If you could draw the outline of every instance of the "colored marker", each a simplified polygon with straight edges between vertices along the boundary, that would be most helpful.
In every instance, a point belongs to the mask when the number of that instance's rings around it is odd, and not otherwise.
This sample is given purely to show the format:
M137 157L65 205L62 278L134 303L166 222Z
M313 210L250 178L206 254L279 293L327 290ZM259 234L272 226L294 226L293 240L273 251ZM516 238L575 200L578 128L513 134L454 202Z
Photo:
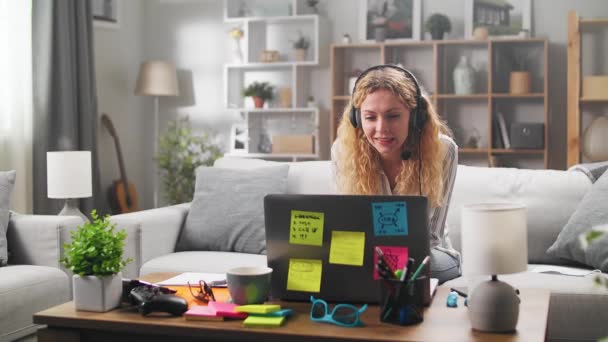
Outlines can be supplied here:
M422 271L428 262L430 258L429 256L426 256L421 263L414 273L410 278L409 282L412 283L418 276Z

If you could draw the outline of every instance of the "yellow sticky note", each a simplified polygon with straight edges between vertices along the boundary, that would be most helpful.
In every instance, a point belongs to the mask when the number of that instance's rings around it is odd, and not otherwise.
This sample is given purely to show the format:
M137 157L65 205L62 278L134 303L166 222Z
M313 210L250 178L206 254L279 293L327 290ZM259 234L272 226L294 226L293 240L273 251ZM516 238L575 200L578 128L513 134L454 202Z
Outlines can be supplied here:
M289 242L292 244L296 244L316 246L322 246L323 240L324 213L292 210L291 212L290 233L290 237Z
M358 266L362 266L364 257L365 236L365 232L343 231L334 231L332 233L331 243L330 248L329 263L334 264L338 264Z
M287 282L287 290L311 292L316 293L320 292L322 269L322 261L314 259L290 259Z

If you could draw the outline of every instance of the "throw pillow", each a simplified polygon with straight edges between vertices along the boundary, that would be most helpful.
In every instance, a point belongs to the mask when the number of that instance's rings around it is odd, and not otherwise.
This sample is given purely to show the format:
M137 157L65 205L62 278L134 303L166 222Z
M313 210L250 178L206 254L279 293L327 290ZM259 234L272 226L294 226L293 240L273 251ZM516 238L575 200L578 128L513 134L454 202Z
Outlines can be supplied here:
M565 226L562 230L553 244L546 252L551 256L573 260L602 270L604 272L608 272L608 253L602 251L608 251L608 238L597 239L585 250L579 240L579 236L584 233L589 231L592 227L604 224L608 224L608 172L604 172L604 174L596 181L588 192L583 198Z
M261 254L266 252L264 211L263 202L264 196L273 193L285 193L287 185L287 177L289 166L285 164L248 170L225 169L213 167L199 167L196 172L195 194L185 223L176 246L177 251L196 250L225 251Z
M6 236L9 219L9 202L11 193L15 182L16 172L14 171L0 171L0 266L6 265L8 261L7 240Z

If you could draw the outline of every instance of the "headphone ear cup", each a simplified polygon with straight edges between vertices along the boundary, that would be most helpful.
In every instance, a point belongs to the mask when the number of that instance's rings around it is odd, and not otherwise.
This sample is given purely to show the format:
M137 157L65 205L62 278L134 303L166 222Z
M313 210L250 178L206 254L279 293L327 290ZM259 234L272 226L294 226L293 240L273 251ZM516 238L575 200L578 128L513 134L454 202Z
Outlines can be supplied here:
M426 100L422 99L418 102L418 105L416 111L416 126L419 131L423 131L422 130L426 122L428 115L427 108L427 104Z
M350 121L353 127L355 128L359 127L359 111L354 107L355 106L351 107L350 117Z

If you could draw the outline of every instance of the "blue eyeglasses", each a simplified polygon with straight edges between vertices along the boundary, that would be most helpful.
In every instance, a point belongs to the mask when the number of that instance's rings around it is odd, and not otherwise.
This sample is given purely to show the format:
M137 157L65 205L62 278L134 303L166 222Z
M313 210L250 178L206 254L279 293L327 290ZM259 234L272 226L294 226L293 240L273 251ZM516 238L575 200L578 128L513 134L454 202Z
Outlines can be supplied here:
M360 319L360 314L364 312L367 308L367 303L360 308L358 308L349 304L337 304L329 314L328 303L321 299L316 299L311 295L310 300L312 304L310 314L310 319L313 321L330 323L345 327L352 327L361 326L364 324Z

